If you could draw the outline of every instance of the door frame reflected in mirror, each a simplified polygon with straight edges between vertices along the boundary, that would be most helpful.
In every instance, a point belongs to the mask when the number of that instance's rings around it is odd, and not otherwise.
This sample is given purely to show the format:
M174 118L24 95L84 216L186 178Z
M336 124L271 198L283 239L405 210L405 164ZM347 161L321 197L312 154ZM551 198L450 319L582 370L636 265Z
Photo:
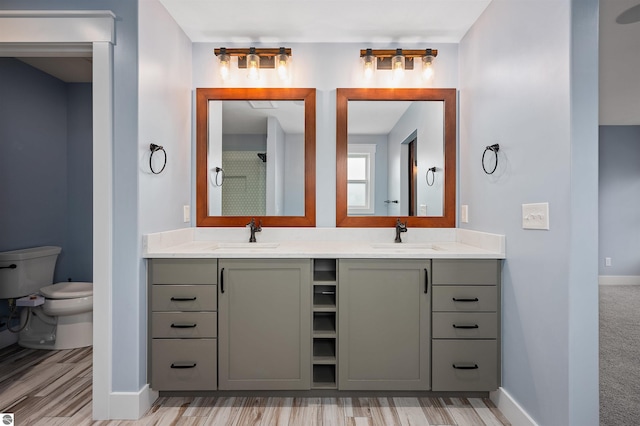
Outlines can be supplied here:
M398 216L348 216L347 189L348 129L348 101L444 101L444 152L445 156L444 165L444 193L443 216L399 216L410 227L455 227L456 203L456 89L394 89L338 88L336 92L336 227L394 227Z
M261 219L264 226L293 227L314 227L316 222L316 161L315 157L316 149L316 89L308 88L197 88L196 93L196 226L200 227L229 226L245 226L253 217ZM209 200L208 167L209 101L233 100L299 100L304 101L304 115L305 119L304 144L305 177L304 190L304 216L262 216L258 215L236 216L210 216L208 209Z

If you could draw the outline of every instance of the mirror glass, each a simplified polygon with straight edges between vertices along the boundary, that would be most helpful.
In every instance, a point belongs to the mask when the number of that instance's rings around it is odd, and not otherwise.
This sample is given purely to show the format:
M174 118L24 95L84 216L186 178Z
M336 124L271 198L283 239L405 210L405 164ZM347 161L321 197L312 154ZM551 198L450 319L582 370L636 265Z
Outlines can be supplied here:
M261 220L265 226L315 226L315 89L197 89L197 226L244 226L247 220L254 217Z
M395 216L442 216L444 195L444 101L354 101L348 102L348 125L347 195L349 215Z
M304 216L304 101L225 100L221 101L209 101L209 134L208 141L210 186L208 212L210 216Z
M394 226L396 218L405 218L409 225L421 227L455 227L455 149L456 141L455 130L456 122L455 89L337 89L337 165L336 212L337 226Z

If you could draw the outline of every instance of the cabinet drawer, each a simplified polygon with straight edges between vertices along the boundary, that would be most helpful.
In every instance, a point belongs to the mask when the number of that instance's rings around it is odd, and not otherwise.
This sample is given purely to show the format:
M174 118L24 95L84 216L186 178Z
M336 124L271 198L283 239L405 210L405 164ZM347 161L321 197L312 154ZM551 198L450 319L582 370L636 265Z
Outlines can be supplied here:
M447 259L434 259L432 265L432 285L497 285L499 277L499 260L483 260L473 259L469 260Z
M198 285L163 285L152 287L152 302L151 300L152 311L217 311L217 286L213 285L202 286Z
M165 391L194 390L217 390L217 339L153 339L152 344L152 368L151 387L155 390Z
M217 337L217 312L152 312L152 338L213 338Z
M466 338L475 339L493 339L497 338L497 313L475 312L470 313L458 312L433 312L432 337L446 339L462 339Z
M450 311L454 312L459 311L497 311L497 286L434 286L433 289L432 299L433 311Z
M151 259L151 284L217 284L217 260L213 259Z
M497 342L493 340L433 340L432 345L432 391L489 391L497 389Z

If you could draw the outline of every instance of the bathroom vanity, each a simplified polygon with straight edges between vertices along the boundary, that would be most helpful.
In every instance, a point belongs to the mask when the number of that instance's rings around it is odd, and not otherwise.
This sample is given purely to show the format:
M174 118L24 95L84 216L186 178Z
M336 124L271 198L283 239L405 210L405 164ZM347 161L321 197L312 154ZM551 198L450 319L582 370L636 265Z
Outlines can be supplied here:
M247 230L193 229L147 236L145 256L148 260L149 340L148 374L151 388L158 391L275 390L306 391L324 389L339 391L450 391L471 392L496 390L500 383L500 270L504 252L504 237L455 229L411 230L418 241L396 244L383 242L389 229L369 230L313 229L299 230L296 240L282 238L292 230L265 229L259 243L241 243L233 233ZM359 233L362 239L351 239Z

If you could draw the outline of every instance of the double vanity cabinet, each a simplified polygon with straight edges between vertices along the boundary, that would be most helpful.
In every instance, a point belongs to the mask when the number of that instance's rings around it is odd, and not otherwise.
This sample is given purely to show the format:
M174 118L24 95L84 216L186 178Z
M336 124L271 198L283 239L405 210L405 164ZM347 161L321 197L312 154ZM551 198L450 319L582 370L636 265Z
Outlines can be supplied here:
M271 390L295 390L332 389L340 391L490 391L498 388L500 381L500 259L334 258L220 258L151 258L148 263L149 281L149 379L151 388L160 391Z

